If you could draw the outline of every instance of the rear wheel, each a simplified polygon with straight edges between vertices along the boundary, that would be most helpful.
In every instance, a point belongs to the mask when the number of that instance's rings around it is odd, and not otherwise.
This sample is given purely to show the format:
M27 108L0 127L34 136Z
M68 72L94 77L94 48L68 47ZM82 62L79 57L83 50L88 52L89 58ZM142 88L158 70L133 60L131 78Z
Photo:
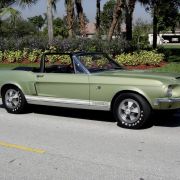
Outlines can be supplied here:
M10 87L6 87L4 90L3 88L2 97L3 104L6 109L9 113L13 113L16 114L24 112L26 104L26 100L22 92L19 88L12 86Z
M148 122L151 112L151 108L150 106L144 98L137 94L131 93L125 93L118 96L114 103L113 109L113 113L118 123L121 127L135 129L141 128Z

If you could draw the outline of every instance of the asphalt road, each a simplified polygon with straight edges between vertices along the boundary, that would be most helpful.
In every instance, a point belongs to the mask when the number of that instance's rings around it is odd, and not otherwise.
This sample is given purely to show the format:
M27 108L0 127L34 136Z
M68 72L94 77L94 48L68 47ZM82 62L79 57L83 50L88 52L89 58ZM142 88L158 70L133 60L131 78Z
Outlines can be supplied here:
M26 114L16 115L8 114L2 106L0 100L0 180L93 180L180 180L180 114L176 114L172 118L164 117L158 117L154 126L141 130L129 130L118 127L112 118L110 113L106 112L102 112L78 110L70 110L58 108L42 107L35 106L35 111Z

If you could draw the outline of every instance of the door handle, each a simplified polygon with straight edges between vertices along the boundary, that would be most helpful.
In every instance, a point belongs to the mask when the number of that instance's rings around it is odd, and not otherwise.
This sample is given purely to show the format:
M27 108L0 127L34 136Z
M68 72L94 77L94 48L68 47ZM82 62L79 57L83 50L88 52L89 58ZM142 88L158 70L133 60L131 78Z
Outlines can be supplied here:
M45 76L43 75L37 75L37 78L41 78Z

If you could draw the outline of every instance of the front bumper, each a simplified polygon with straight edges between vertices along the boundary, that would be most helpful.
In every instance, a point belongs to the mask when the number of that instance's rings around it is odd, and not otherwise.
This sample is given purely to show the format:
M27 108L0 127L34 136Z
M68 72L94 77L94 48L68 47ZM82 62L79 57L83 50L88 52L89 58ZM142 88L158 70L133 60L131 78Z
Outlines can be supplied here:
M180 98L157 98L155 101L154 105L156 109L179 109L180 107Z

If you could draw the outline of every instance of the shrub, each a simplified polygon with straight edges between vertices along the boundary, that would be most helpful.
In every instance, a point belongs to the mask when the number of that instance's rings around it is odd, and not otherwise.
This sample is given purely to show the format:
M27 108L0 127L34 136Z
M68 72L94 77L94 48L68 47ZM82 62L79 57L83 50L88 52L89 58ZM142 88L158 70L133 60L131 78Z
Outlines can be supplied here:
M10 63L14 63L16 60L15 55L15 51L6 51L4 54L5 59Z
M155 51L147 51L143 50L141 51L132 53L131 55L131 53L118 55L115 58L115 60L119 63L123 65L133 66L140 65L158 65L163 59L164 61L164 56L163 54L159 54Z
M53 46L57 48L57 50L61 52L80 51L86 51L91 52L95 51L104 52L115 55L118 54L120 54L122 52L129 52L133 50L138 49L130 43L128 42L124 39L123 38L119 39L113 40L110 42L106 40L98 39L79 38L70 39L66 39L64 40L56 38L53 42Z
M34 49L33 51L29 53L28 58L28 60L32 63L34 63L38 61L38 59L39 61L42 53L42 50L40 50Z
M22 52L22 56L23 60L24 60L28 59L29 53L29 49L28 48L24 48Z
M22 62L23 58L23 52L19 50L18 50L14 52L15 58L15 62L19 62L18 63Z
M47 37L43 36L24 36L24 37L16 39L17 38L11 37L9 38L5 37L7 38L2 38L1 36L0 41L0 48L2 51L9 50L24 50L22 49L27 48L31 50L36 49L46 49L48 45L48 41Z
M0 63L3 62L4 58L3 56L3 52L1 50L0 53Z

